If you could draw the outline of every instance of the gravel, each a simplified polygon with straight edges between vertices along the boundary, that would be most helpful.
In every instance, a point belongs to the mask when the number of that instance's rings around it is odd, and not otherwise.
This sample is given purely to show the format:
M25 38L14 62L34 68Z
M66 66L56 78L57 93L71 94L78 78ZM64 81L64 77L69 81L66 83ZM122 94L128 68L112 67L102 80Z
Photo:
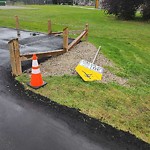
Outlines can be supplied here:
M97 49L95 46L88 42L81 42L73 48L68 52L61 55L55 57L51 57L50 59L45 62L41 64L41 72L43 76L55 76L72 75L78 75L75 70L75 68L82 59L92 62L93 59L97 51ZM116 82L120 84L121 85L125 85L127 81L127 79L122 78L115 75L105 68L107 66L114 67L115 65L100 52L97 57L95 63L95 64L99 66L104 67L104 71L102 80L100 81L101 83Z

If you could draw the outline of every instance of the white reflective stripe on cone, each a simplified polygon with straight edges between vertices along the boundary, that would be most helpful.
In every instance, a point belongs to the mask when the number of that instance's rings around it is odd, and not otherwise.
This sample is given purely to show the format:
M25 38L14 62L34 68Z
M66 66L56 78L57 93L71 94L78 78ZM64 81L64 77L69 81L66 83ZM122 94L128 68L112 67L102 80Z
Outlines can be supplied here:
M39 68L37 69L32 69L32 74L39 74L40 73L40 69Z
M39 65L38 66L38 61L37 60L33 60L32 63L32 67L38 67Z

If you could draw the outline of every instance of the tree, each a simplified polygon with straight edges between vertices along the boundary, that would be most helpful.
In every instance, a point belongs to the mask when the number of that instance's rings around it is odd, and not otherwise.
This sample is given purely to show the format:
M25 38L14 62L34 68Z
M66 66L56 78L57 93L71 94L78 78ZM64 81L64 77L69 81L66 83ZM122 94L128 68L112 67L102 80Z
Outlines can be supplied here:
M137 10L142 4L142 10L141 8L143 17L144 18L146 19L150 17L150 0L103 0L103 6L105 10L108 14L113 14L119 18L127 20L133 19L135 16Z
M141 13L143 17L144 20L150 20L150 1L148 0L144 0L144 2L141 6Z

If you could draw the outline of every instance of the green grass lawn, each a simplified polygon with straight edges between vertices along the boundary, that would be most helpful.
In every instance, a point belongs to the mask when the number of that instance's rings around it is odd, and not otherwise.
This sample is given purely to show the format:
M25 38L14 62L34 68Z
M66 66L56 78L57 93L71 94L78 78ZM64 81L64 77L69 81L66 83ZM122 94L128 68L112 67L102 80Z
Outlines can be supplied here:
M81 112L98 119L120 129L130 132L145 141L150 143L150 101L150 58L150 24L146 22L130 21L123 21L117 20L112 16L105 15L103 11L97 10L92 10L77 8L66 6L27 6L37 9L15 10L0 10L0 26L11 27L15 27L14 15L18 15L20 18L20 25L22 29L27 29L37 31L47 32L47 20L51 18L53 31L59 31L68 26L70 30L79 29L83 29L86 23L89 23L89 41L98 47L100 44L102 47L102 52L105 56L113 61L117 67L117 69L113 68L112 71L117 75L128 79L128 85L130 86L125 87L112 83L105 84L93 82L84 82L78 77L62 76L64 77L47 77L43 79L49 83L49 84L43 88L35 91L38 93L43 94L53 100L63 105L67 105L69 107L79 108ZM21 82L26 82L30 80L25 74L17 78Z

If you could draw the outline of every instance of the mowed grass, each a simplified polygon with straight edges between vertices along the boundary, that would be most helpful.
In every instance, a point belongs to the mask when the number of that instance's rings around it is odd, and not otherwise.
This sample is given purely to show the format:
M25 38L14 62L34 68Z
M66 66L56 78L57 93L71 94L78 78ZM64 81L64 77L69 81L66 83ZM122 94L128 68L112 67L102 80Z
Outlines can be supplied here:
M77 8L66 6L28 6L36 9L12 10L0 10L0 26L11 27L15 27L14 15L18 15L20 18L20 25L22 29L27 29L37 31L47 32L47 20L51 18L53 31L61 31L64 27L68 26L70 30L79 29L83 29L86 23L89 23L89 41L98 47L100 44L102 47L102 52L105 56L113 61L118 68L110 68L112 72L117 75L128 79L128 86L124 87L115 83L104 84L95 82L83 82L79 76L75 77L68 76L58 77L47 77L43 79L49 83L45 87L35 91L61 104L66 106L80 109L81 112L98 119L124 131L128 131L143 140L150 143L150 101L150 59L150 25L148 22L128 21L123 21L117 20L112 16L105 15L103 11L97 10L92 10ZM17 78L19 81L24 83L30 80L26 74L25 74Z

